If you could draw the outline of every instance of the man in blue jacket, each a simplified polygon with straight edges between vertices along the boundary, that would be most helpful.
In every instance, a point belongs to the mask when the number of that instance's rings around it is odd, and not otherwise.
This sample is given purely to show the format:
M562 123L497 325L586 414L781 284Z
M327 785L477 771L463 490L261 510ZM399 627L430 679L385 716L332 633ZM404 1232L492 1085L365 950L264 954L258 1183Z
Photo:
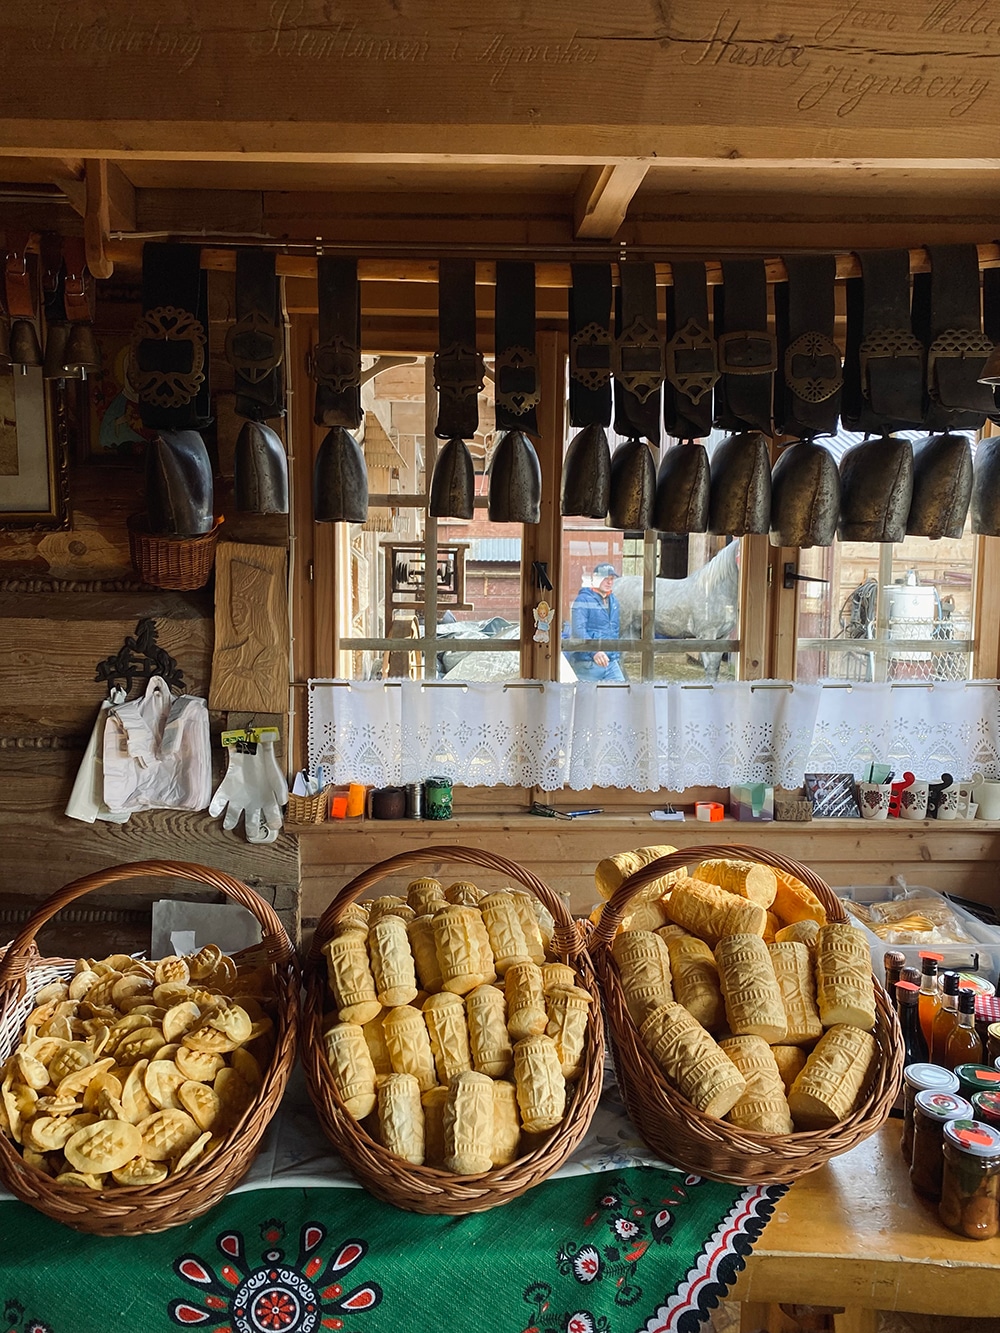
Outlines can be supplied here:
M603 562L594 569L594 586L581 588L573 603L571 613L571 638L578 640L600 640L617 639L620 635L620 608L612 590L617 573L613 565ZM618 651L573 651L567 655L578 679L590 681L624 682L625 678Z

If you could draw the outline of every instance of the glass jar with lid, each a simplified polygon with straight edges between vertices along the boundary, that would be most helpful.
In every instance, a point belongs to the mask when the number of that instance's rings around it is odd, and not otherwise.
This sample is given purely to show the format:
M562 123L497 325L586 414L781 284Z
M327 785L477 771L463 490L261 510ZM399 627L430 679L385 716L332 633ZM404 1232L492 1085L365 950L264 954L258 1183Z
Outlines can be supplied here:
M991 1239L1000 1232L1000 1130L978 1120L960 1119L950 1121L945 1125L943 1135L943 1173L939 1214L943 1223L958 1234L973 1239Z
M946 1123L958 1119L971 1119L974 1114L971 1103L952 1092L922 1090L915 1095L912 1155L910 1170L910 1184L916 1192L936 1202L941 1197L942 1167L942 1137Z
M926 1062L917 1062L905 1066L903 1073L903 1126L901 1140L901 1151L905 1161L910 1163L912 1154L915 1098L918 1092L928 1090L959 1094L960 1087L958 1075L939 1066Z
M976 1063L957 1064L954 1071L960 1082L960 1092L962 1096L970 1098L977 1092L989 1091L1000 1092L1000 1071L991 1065Z
M1000 1128L1000 1092L981 1092L975 1094L972 1099L973 1113L974 1117L996 1128Z

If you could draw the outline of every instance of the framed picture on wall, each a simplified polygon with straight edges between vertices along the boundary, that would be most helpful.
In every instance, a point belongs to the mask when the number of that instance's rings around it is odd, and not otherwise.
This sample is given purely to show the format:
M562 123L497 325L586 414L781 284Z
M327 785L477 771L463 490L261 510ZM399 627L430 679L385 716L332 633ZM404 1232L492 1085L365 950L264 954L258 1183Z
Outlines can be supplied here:
M68 526L68 466L70 423L70 410L65 389L58 387L58 382L44 380L40 366L0 372L0 528L59 529Z
M98 330L98 339L101 356L101 370L88 381L89 405L87 428L87 454L90 459L119 460L143 453L147 443L156 434L142 425L138 405L138 395L133 382L134 363L129 330L116 329Z

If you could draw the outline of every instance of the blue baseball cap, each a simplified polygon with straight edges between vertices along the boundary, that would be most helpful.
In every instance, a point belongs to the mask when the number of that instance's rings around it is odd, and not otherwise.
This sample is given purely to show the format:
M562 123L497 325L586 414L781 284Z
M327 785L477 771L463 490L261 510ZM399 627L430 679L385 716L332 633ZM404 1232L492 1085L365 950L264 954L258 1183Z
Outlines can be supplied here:
M618 572L612 564L608 563L601 563L595 567L594 574L602 578L611 577L618 578Z

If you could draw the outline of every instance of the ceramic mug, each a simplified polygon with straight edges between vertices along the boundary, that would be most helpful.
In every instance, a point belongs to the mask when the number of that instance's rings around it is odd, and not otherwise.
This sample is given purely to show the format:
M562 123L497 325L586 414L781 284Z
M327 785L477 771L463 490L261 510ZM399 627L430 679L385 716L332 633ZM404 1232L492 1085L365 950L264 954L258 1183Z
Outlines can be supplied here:
M950 785L942 788L938 796L936 815L937 820L955 820L960 818L961 790L959 784L953 783Z
M984 820L1000 820L1000 781L987 779L983 774L976 774L971 783L971 787L974 801L978 803L977 818Z
M857 782L858 803L862 817L866 819L879 820L887 820L892 792L891 784L882 784L871 782Z
M952 775L948 773L943 773L939 782L928 784L928 795L927 818L935 818L941 793L946 788L952 785L953 781Z
M912 820L921 820L927 818L928 812L929 782L921 780L914 780L905 787L900 794L900 814L902 818Z

